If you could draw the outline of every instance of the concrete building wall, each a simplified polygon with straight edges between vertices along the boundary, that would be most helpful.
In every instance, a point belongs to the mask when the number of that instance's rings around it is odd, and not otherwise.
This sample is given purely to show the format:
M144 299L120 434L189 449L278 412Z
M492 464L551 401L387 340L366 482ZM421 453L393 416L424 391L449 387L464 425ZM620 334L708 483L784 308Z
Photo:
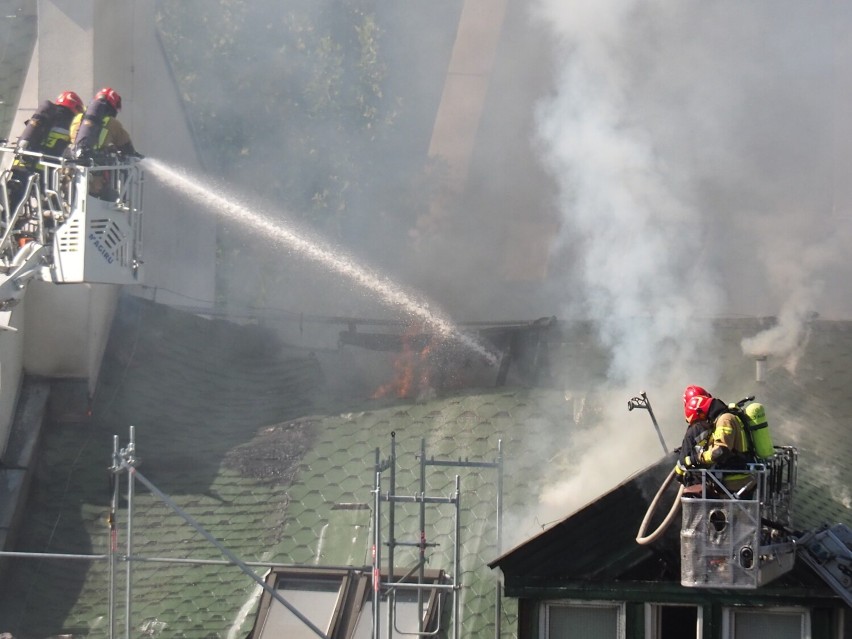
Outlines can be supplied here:
M215 295L216 218L208 212L195 208L176 193L165 188L149 173L145 187L144 287L138 287L129 292L168 304L198 306L212 305ZM124 116L138 150L147 157L197 173L202 172L180 97L158 39L155 27L155 2L124 2L133 9L129 22L134 26L127 42L133 53L133 64Z
M16 307L16 312L12 314L9 326L12 330L0 330L0 457L5 450L12 424L16 407L16 402L22 379L23 367L23 345L24 341L23 322L25 318L26 299Z
M155 3L126 0L39 0L38 86L40 99L71 87L87 102L102 86L110 86L121 94L123 106L119 117L141 154L197 171L199 166L180 99L161 48L155 26ZM168 191L148 174L145 184L143 210L144 228L142 283L130 292L166 303L201 305L214 299L216 222L211 216L189 209L177 194ZM112 314L120 288L107 286L71 285L52 292L53 284L39 285L33 299L25 361L26 370L44 375L95 377L108 329L102 316ZM81 345L74 354L68 347L68 336L75 336ZM76 42L73 55L66 54L69 40Z
M119 116L138 150L148 157L196 171L200 170L184 111L156 34L154 2L127 0L38 0L38 37L11 133L14 140L41 99L52 99L63 90L75 90L86 103L102 86L111 86L122 95L123 108ZM24 301L12 310L10 324L19 328L18 332L0 331L0 450L5 445L23 372L49 377L88 379L93 393L121 286L82 284L59 285L43 282L30 282ZM191 209L178 195L163 188L149 174L144 187L142 283L127 291L165 303L199 306L214 300L216 225L213 216Z
M24 324L24 350L23 365L27 373L47 377L88 379L90 395L94 391L101 360L109 335L109 331L121 287L102 284L81 284L61 285L33 280L29 285L26 296L27 308Z
M64 90L75 90L85 102L91 93L94 64L92 53L94 38L93 18L94 8L92 1L58 0L38 0L38 39L36 47L38 58L38 89L33 108L41 99L52 99Z

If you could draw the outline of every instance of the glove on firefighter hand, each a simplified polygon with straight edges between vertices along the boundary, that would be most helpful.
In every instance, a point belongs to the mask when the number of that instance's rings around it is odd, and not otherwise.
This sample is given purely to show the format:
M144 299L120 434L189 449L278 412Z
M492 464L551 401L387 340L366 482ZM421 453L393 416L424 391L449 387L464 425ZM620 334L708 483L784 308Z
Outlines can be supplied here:
M678 482L684 485L686 485L689 474L689 469L685 466L681 460L678 460L674 469L675 477Z
M708 464L712 464L716 463L727 453L727 449L721 447L712 449L706 451L701 454L700 459L703 463Z

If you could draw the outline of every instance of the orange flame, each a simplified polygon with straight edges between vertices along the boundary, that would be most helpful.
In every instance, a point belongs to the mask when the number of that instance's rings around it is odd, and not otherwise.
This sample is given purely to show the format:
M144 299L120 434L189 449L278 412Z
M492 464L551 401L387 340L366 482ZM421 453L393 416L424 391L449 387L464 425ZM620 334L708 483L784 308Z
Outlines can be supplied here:
M418 395L428 390L432 387L433 372L430 357L433 347L431 336L425 346L418 351L417 347L418 327L410 326L402 336L402 348L400 354L394 359L393 366L395 375L391 381L379 387L372 395L373 399L391 396L402 398L407 398Z

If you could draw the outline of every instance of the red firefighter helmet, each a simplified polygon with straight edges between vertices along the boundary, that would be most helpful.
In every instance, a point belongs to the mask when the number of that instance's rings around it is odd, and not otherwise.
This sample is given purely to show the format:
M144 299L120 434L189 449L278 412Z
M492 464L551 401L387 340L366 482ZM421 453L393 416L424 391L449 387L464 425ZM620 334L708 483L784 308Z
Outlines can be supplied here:
M709 408L714 398L709 396L695 395L686 402L684 408L684 412L685 418L688 424L692 424L696 421L707 418Z
M95 96L94 100L105 99L116 111L120 111L122 104L121 96L113 89L109 87L103 87Z
M76 114L80 113L84 111L84 105L80 97L74 91L66 91L59 94L55 101L55 104L65 107L69 109Z
M691 385L686 387L683 394L683 402L685 407L687 403L692 397L697 395L711 397L711 393L710 393L702 387L695 385Z

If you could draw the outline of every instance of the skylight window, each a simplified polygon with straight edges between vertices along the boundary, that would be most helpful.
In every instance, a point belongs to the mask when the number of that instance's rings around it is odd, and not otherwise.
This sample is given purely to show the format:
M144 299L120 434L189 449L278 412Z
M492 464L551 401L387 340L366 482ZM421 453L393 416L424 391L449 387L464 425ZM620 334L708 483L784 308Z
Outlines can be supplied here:
M349 568L329 569L291 568L274 570L266 580L289 604L332 639L371 639L373 635L373 616L371 567L360 569ZM438 629L441 596L436 588L428 587L442 581L443 573L439 571L427 571L418 599L418 589L395 589L392 597L382 596L380 603L381 617L379 621L380 636L386 638L388 634L388 612L392 609L394 616L394 627L390 634L411 636L420 632L419 613L420 601L423 606L422 632L434 633ZM319 636L291 611L268 593L264 593L250 639L314 639Z
M276 589L288 603L292 605L319 628L328 633L341 595L342 580L318 579L301 581L297 580L283 580L277 585ZM312 639L318 636L309 628L289 609L275 601L276 605L270 605L264 626L262 636L277 637L287 637L291 639Z

